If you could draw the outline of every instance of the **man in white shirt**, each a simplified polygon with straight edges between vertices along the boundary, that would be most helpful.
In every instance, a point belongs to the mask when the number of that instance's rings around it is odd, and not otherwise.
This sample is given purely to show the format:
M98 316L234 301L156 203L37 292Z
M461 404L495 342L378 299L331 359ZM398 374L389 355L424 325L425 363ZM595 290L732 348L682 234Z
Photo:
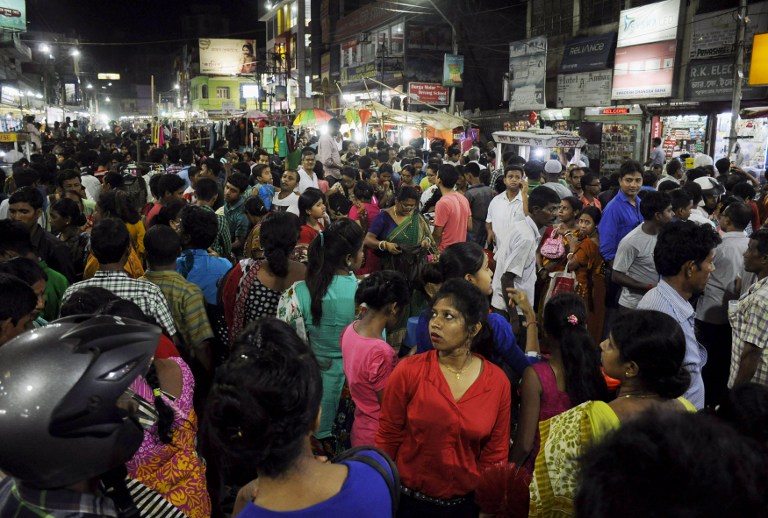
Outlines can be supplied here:
M524 171L522 165L512 164L505 167L503 180L506 190L493 198L489 204L485 224L489 242L495 242L494 250L506 249L513 223L525 220L525 215L523 209L523 196L522 191Z
M315 152L309 148L305 148L302 153L302 162L298 169L299 178L299 182L297 190L299 194L303 193L309 187L319 188L318 178L314 172L316 160Z
M340 180L340 173L342 165L339 150L336 139L339 134L341 124L339 120L335 118L328 122L328 132L320 137L318 143L318 147L317 158L323 166L324 170L324 177Z
M548 226L555 220L560 204L560 198L554 190L541 186L529 193L529 215L522 221L512 223L509 240L505 247L497 252L497 263L492 283L493 293L491 304L493 308L500 312L507 312L507 299L505 295L505 288L510 287L524 291L530 300L534 300L534 290L536 279L536 250L541 238L540 228Z
M285 170L281 179L281 191L275 194L272 200L272 204L275 211L292 213L299 216L298 203L299 196L295 191L298 184L298 172L290 170Z

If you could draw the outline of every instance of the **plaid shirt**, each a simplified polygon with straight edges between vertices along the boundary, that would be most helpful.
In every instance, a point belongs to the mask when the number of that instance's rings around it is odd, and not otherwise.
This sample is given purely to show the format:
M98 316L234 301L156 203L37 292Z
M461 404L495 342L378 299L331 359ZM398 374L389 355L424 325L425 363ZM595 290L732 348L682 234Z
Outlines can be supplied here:
M163 293L170 307L177 328L187 346L192 348L198 345L203 341L214 336L206 311L202 292L198 286L186 280L178 273L174 271L156 271L148 270L142 278L158 286Z
M228 223L225 216L222 214L216 213L211 207L204 205L200 205L205 209L215 213L217 217L218 227L217 237L212 246L213 250L222 257L228 258L231 253L231 245L232 241Z
M249 229L249 221L244 211L245 198L242 197L233 205L226 204L216 213L224 215L229 226L230 234L236 238L244 238L247 236Z
M29 486L9 477L0 484L0 516L12 516L18 518L66 518L75 517L91 518L118 517L117 511L112 501L108 498L91 494L85 494L63 489L41 490Z
M768 384L768 355L765 348L768 344L768 278L764 278L751 286L746 294L739 299L737 309L729 311L729 320L732 327L732 336L733 340L730 373L728 385L729 389L733 386L739 367L742 353L746 343L753 345L761 349L761 356L755 373L750 381L762 384Z
M145 314L155 319L160 326L166 331L169 336L173 336L177 332L168 303L159 287L147 281L131 278L123 271L118 272L98 270L92 278L72 284L65 292L62 299L62 305L78 289L89 286L100 287L112 292L116 296L133 302L138 305Z
M683 366L689 373L691 377L691 384L683 396L698 409L702 409L704 405L705 390L702 375L702 370L707 360L707 351L696 339L694 328L695 312L691 304L669 285L663 278L657 286L646 293L638 304L637 309L660 311L674 318L680 326L685 336L686 342L686 348L683 361Z

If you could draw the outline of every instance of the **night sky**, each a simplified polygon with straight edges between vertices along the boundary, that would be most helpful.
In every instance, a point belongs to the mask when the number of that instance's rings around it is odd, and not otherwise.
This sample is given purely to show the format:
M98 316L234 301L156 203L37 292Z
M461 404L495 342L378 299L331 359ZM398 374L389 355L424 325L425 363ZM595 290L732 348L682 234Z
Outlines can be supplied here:
M130 55L151 47L156 49L165 45L172 51L184 43L175 40L182 39L180 16L191 13L193 5L207 7L220 6L222 15L230 19L230 33L249 33L252 38L263 25L257 18L257 2L244 0L187 1L173 0L152 1L140 0L77 0L73 1L51 0L27 0L27 18L29 31L49 31L81 38L84 59L91 58L94 70L119 69L120 61L129 61ZM191 37L228 37L230 34L204 34ZM97 45L100 43L121 45ZM246 37L240 35L231 37Z

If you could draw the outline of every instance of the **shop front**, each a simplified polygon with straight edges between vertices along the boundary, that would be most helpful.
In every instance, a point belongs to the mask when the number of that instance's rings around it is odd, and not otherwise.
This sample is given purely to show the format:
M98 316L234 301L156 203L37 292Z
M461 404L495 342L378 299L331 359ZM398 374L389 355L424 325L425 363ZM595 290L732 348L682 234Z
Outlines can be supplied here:
M656 115L651 118L650 131L650 143L656 138L662 139L662 145L667 161L682 154L688 154L692 156L702 153L709 153L708 123L711 119L709 115L697 114L679 115Z
M579 135L586 140L586 146L585 153L589 160L591 170L605 176L618 171L622 162L629 160L642 160L642 135L644 119L644 113L638 104L626 105L599 107L585 107L584 119L579 128Z
M753 171L759 177L765 174L768 142L768 111L755 112L751 115L747 109L743 118L739 117L736 125L737 141L730 159L733 164L747 171ZM731 118L731 113L722 113L717 115L716 122L714 153L715 159L728 156L728 148L730 132Z

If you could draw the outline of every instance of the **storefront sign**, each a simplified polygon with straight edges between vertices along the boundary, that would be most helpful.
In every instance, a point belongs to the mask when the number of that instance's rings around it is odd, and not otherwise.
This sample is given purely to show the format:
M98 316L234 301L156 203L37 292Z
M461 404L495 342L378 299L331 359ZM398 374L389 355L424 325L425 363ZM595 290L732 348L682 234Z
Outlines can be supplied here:
M754 36L752 53L748 84L753 85L768 85L768 33L763 34L758 34Z
M409 82L409 92L410 96L420 102L433 105L449 105L449 89L441 85L432 83L423 83Z
M616 40L616 33L612 33L593 37L583 37L570 40L566 46L560 68L560 73L571 73L593 71L610 68L610 62L612 58Z
M0 29L4 29L12 31L27 31L26 16L26 4L25 0L4 0L0 9Z
M736 49L736 33L737 25L734 20L737 13L737 9L729 9L720 11L698 15L694 17L691 34L689 59L715 58L732 55ZM768 1L749 5L749 22L746 27L745 42L751 42L754 34L768 31Z
M575 107L598 106L608 104L611 98L611 81L612 75L610 70L572 74L558 74L557 107Z
M200 69L200 74L229 75L253 75L256 69L255 40L225 39L204 39L199 39Z
M691 61L688 71L688 80L686 84L685 98L690 100L703 101L732 100L734 81L734 62L730 59L713 59L711 60L699 60ZM768 93L768 88L754 87L745 86L742 90L742 99L763 99ZM750 75L750 66L746 63L744 72L745 76Z
M662 125L660 117L655 116L652 118L651 137L653 139L662 137Z
M5 132L4 133L0 133L0 142L16 142L18 139L18 133Z
M547 38L543 36L526 40L517 41L510 44L510 69L511 87L509 108L510 112L542 109L546 107L545 91L546 75Z
M616 49L612 94L612 99L638 99L672 97L673 93L674 67L677 44L676 40Z
M634 105L603 107L587 107L585 110L585 115L588 116L615 115L641 115L643 112L639 105L633 104Z
M675 39L677 35L679 13L680 9L680 0L667 0L622 11L620 15L617 47L624 47Z
M444 54L443 76L442 85L450 87L463 87L464 60L464 55Z

